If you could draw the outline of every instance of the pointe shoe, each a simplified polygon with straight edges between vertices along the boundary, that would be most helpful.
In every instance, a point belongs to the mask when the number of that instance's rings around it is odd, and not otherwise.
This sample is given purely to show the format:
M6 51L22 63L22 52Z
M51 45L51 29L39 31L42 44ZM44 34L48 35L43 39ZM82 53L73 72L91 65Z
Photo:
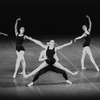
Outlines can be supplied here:
M28 87L33 85L35 83L32 82L27 85Z
M72 84L72 82L68 80L65 81L67 82L65 83Z
M87 69L84 67L82 67L82 70Z

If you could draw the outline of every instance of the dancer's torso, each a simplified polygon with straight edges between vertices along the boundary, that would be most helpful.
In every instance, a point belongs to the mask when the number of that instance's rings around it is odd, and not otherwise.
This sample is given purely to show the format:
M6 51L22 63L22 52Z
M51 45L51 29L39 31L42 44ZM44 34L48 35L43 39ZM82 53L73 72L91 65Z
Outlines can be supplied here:
M49 59L54 58L55 52L55 48L51 49L50 50L48 46L46 53L47 58Z
M89 46L91 41L91 37L90 34L86 34L86 37L84 37L85 41L83 45L83 47Z
M17 35L16 38L16 50L18 51L22 51L20 50L24 51L25 51L25 50L22 44L23 44L24 40L24 35L22 36Z
M55 62L56 61L54 57L55 53L55 48L51 49L49 49L49 46L46 51L46 55L47 59L46 61L49 65L53 65Z

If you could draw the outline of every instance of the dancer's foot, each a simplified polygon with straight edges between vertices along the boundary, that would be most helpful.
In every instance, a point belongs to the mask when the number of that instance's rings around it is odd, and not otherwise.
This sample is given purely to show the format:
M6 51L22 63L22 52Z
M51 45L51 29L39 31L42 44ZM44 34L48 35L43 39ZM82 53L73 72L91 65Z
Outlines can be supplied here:
M27 85L28 87L33 85L35 83L32 82Z
M82 67L82 70L87 69L84 67Z
M78 71L74 72L71 74L74 75L78 74Z
M13 78L16 78L16 74L13 74Z
M65 81L67 82L65 83L72 84L72 82L68 80Z
M98 67L95 69L99 72L100 71Z

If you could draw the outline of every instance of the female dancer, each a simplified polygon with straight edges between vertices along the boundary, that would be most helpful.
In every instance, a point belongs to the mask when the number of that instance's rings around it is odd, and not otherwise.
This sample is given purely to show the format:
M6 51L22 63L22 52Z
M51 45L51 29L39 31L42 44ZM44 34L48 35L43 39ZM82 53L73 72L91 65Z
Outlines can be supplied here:
M39 61L43 61L43 62L39 67L29 74L24 76L26 77L24 78L27 78L35 74L36 73L38 74L34 77L33 82L32 81L29 85L28 83L28 86L34 85L33 84L39 77L41 75L47 72L48 71L53 71L59 73L61 73L66 80L66 83L72 84L72 82L68 80L68 78L66 72L68 72L73 75L75 75L79 72L78 71L73 73L69 70L61 65L59 62L59 60L57 56L56 51L62 49L62 48L71 44L72 44L72 41L63 45L56 47L53 45L55 44L54 40L52 40L48 43L46 44L48 45L42 45L43 49L44 48L46 49L42 51L39 58Z
M37 40L33 39L32 38L25 35L24 34L25 28L23 27L20 28L20 32L18 34L17 27L18 21L22 20L19 18L16 20L15 26L15 30L16 40L16 48L17 58L15 67L15 71L13 75L13 78L15 78L19 67L20 65L20 61L22 63L23 71L22 70L21 74L25 75L25 71L26 63L24 58L24 54L25 50L22 44L23 44L24 40L27 39L37 43L38 45L38 43L41 44L41 42Z
M88 18L89 22L89 28L88 30L86 25L83 25L83 27L84 33L80 36L74 39L75 43L76 41L77 40L83 38L85 39L85 41L83 45L83 52L81 60L81 63L82 69L86 69L84 66L84 61L86 54L88 54L92 63L93 63L97 71L99 72L99 68L98 68L97 64L96 64L91 51L89 47L90 45L91 36L90 31L91 33L91 28L92 24L89 16L87 14L86 17Z

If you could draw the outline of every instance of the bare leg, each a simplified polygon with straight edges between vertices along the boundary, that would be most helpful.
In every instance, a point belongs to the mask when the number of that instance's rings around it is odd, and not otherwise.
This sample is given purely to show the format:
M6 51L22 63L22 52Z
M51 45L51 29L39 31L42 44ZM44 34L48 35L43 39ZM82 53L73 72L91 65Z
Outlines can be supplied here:
M22 64L23 69L22 74L25 75L26 73L25 68L26 70L26 63L24 58L23 57Z
M26 74L25 70L26 68L26 64L24 56L24 51L20 51L22 56L22 61L21 59L22 67L23 68L21 73L18 74L24 74L22 75Z
M24 76L26 78L27 78L35 74L43 68L49 65L44 61L41 65L29 74Z
M87 47L84 47L83 50L82 58L81 59L81 63L82 69L86 69L84 66L84 62L86 54L85 48Z
M88 48L87 46L86 51L88 54L92 63L93 63L97 71L99 72L99 68L95 62L94 58L93 57L92 53L89 47Z
M17 55L16 66L15 67L15 71L13 75L13 78L15 78L19 67L20 65L21 60L20 56L20 52L17 52L16 50Z
M66 71L67 72L73 75L75 75L79 72L78 71L74 72L74 73L69 70L61 65L61 64L56 61L54 65L56 67Z

